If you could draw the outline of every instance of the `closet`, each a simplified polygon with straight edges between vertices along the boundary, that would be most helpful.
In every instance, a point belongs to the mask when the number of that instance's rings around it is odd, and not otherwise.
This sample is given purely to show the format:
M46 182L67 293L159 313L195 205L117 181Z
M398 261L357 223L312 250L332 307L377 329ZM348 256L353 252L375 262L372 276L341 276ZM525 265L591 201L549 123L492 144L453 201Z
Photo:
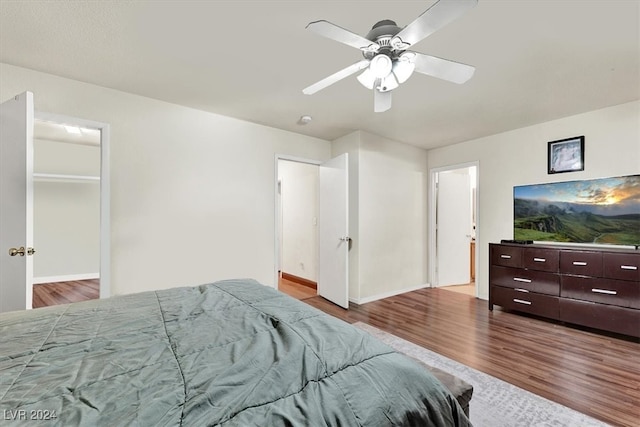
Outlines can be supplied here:
M33 268L34 284L92 279L100 278L100 169L101 165L100 130L77 127L36 119L34 129L34 170L33 174L34 198L34 246L37 251Z

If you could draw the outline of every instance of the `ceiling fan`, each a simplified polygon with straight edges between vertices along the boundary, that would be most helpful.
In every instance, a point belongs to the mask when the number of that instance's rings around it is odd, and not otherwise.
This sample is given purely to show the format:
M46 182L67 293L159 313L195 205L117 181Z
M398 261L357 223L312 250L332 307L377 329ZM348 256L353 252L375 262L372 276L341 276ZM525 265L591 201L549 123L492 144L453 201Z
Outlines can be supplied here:
M398 27L393 20L383 20L376 23L365 37L358 35L327 21L322 20L309 23L306 28L318 34L361 50L365 59L357 62L303 89L304 94L310 95L360 71L364 70L357 78L364 87L374 90L374 112L383 112L391 108L391 91L407 80L414 71L460 84L465 82L471 78L476 68L472 66L420 53L406 50L411 46L425 38L454 20L476 5L478 0L439 0L415 20L403 28Z

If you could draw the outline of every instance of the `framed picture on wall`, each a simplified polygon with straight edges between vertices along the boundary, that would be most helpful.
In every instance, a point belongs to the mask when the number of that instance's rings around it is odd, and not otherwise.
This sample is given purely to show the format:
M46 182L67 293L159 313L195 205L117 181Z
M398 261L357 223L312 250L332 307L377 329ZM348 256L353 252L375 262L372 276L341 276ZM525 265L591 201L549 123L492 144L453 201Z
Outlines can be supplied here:
M560 140L548 142L548 174L562 173L567 172L580 171L584 171L584 136L579 136Z

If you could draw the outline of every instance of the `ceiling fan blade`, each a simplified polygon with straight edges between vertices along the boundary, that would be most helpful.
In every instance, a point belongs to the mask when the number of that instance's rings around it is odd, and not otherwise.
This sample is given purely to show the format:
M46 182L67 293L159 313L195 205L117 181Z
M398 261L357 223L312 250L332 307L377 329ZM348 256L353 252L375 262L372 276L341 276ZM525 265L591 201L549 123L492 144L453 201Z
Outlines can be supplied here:
M469 80L473 75L475 71L475 67L469 65L448 60L429 55L422 54L414 52L416 55L414 59L415 69L414 71L449 81L454 83L461 84Z
M324 20L308 23L306 28L320 35L364 51L377 52L380 47L378 44L350 31Z
M391 108L392 100L391 91L382 92L376 88L374 88L374 112L385 112Z
M370 60L362 60L343 69L303 89L303 93L307 95L313 94L335 83L340 80L349 76L365 68L369 65Z
M415 20L402 29L394 38L397 42L392 41L391 45L403 46L405 49L414 44L420 41L459 17L472 8L477 4L477 0L440 0L434 4ZM399 38L403 43L398 44L397 39Z

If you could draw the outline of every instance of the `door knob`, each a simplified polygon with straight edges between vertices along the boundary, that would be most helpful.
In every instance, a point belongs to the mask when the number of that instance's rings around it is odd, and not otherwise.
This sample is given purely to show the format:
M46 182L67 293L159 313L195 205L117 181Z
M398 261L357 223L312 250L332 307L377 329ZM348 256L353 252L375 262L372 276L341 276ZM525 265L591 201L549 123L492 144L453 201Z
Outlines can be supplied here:
M19 248L10 248L9 251L9 255L11 256L15 256L17 255L21 256L25 256L25 249L23 246Z
M25 254L29 256L31 256L35 253L35 249L31 247L30 247L25 250L24 246L19 248L10 248L9 251L9 255L12 256L17 256L17 255L21 256L25 256Z

